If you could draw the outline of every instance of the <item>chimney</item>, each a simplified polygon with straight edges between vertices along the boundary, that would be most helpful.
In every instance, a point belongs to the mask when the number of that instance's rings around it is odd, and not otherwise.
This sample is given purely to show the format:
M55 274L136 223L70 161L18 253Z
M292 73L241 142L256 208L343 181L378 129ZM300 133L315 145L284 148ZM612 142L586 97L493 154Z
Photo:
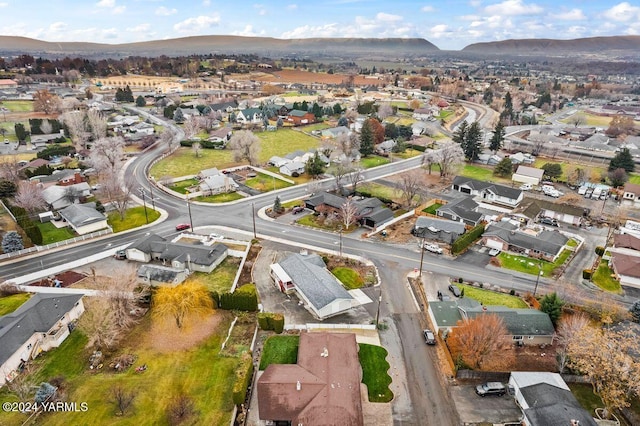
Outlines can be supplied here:
M296 384L296 390L299 391L301 390L301 384L299 380L298 380Z

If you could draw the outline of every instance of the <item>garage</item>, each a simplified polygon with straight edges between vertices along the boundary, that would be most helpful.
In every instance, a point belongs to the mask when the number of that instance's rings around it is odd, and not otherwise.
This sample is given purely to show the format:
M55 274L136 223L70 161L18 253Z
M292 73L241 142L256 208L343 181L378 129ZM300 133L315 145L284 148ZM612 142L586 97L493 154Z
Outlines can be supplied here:
M491 249L503 250L504 248L503 242L491 239L486 239L485 244L485 246Z

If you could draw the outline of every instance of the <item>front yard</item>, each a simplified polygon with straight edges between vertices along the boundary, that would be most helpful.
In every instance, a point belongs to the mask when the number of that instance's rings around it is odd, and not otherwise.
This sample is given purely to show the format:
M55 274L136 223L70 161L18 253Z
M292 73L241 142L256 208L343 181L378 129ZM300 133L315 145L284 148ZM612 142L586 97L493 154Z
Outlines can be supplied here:
M37 227L39 228L43 238L43 245L51 244L69 239L76 237L76 235L73 230L69 227L65 227L59 228L55 227L51 222L42 223L40 222L36 222Z
M622 289L619 281L615 279L614 272L610 268L607 260L601 260L599 265L592 278L592 282L602 289L606 291L617 293L621 293Z
M250 178L243 183L247 186L260 191L265 192L286 188L292 186L292 184L283 180L274 177L263 173L258 172L256 177Z
M145 210L144 206L136 206L138 207L128 208L123 219L118 212L112 212L108 213L108 218L107 222L112 228L114 233L120 232L142 226L147 224L147 217L148 219L148 223L152 223L160 217L160 212L154 210L148 205L146 209L147 213L145 217Z
M541 277L551 277L556 269L564 264L571 253L570 251L565 249L560 255L556 261L552 263L547 261L535 259L525 256L519 256L504 252L500 253L497 257L502 268L504 268L535 275L542 271Z
M470 285L460 284L454 284L464 291L464 296L477 301L484 305L491 306L502 306L519 309L525 309L529 307L521 298L507 294L500 293L475 287Z
M221 203L233 201L238 200L244 198L242 195L236 192L230 192L228 193L224 193L206 196L200 196L193 198L193 200L202 202L215 203Z
M28 293L19 293L21 294L16 294L0 297L0 316L2 316L13 312L21 306L25 302L32 296Z
M349 290L357 289L364 286L364 280L358 272L351 268L345 267L337 267L330 271L334 276Z

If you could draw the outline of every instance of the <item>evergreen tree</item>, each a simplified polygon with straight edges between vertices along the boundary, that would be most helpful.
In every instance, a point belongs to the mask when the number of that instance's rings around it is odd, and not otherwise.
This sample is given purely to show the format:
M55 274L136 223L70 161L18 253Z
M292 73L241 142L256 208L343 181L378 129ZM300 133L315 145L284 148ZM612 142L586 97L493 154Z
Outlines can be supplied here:
M1 245L4 253L9 253L18 251L23 249L24 247L23 243L22 238L16 231L9 231L3 236Z
M502 177L511 177L513 170L513 165L512 161L508 158L504 158L498 163L496 164L493 174Z
M503 143L505 135L505 130L504 125L499 121L494 128L492 136L490 140L490 144L489 149L495 153L502 148Z
M305 101L304 100L300 106L300 109L304 111L308 111L308 104L306 100Z
M339 103L335 103L333 106L333 111L335 115L340 115L342 112L342 108L340 104Z
M553 292L544 296L540 303L540 310L548 314L555 327L562 314L562 309L564 302L559 298L555 292Z
M14 128L15 134L18 140L21 142L25 141L28 135L28 133L25 128L24 124L20 123L15 123Z
M315 155L306 162L305 169L306 173L315 178L316 177L321 175L324 173L326 165L319 156L319 153L316 151Z
M632 305L629 310L634 321L636 322L640 322L640 300L636 300Z
M629 173L633 172L635 167L635 163L631 154L628 148L624 148L616 154L614 158L611 159L608 169L608 171L612 171L617 169L622 168Z
M465 135L464 142L462 146L465 153L465 157L470 161L474 161L478 159L479 156L482 151L482 134L480 126L478 122L474 121L468 128Z
M360 152L364 157L371 155L374 151L374 135L370 120L366 120L363 125L361 130L360 141Z
M504 106L503 110L500 115L500 118L509 122L510 123L514 116L512 98L510 94L510 92L507 92L504 99Z
M348 127L349 123L348 124L348 120L346 116L341 116L339 120L338 121L338 126L341 126Z
M312 107L312 111L316 119L320 119L322 116L322 109L317 102L314 102Z
M281 213L283 210L279 196L276 196L275 201L274 199L273 211L276 213Z
M279 116L276 124L278 128L283 127L283 119L280 117Z
M134 99L132 91L129 86L130 85L127 85L124 90L124 101L127 102L134 102Z
M136 106L141 107L147 106L146 105L146 101L143 96L139 95L136 99Z
M453 134L452 139L455 142L461 145L463 145L463 150L464 148L464 144L466 139L466 135L468 128L468 123L465 119L458 127Z
M0 180L0 197L5 198L9 197L13 197L16 193L17 189L17 185L12 181L4 179Z
M185 119L184 115L181 108L177 108L174 113L173 116L173 120L177 123L183 123Z
M555 179L559 178L562 174L563 173L561 164L555 163L546 163L541 167L544 171L544 175L548 177L550 179Z

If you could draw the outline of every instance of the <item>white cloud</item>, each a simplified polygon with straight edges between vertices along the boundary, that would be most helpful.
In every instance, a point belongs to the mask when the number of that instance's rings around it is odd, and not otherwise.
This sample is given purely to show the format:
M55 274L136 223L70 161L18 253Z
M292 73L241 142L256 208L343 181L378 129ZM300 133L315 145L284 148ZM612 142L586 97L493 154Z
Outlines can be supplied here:
M379 21L384 22L397 22L402 20L403 18L402 16L385 13L381 12L376 15L376 19Z
M501 3L486 6L484 9L485 12L491 15L509 16L538 14L543 12L543 8L535 4L526 4L521 0L506 0Z
M97 7L106 8L111 8L115 6L115 0L100 0L96 5Z
M355 37L415 37L419 36L419 32L416 28L415 24L406 22L402 16L398 15L380 12L373 17L356 16L352 22L330 23L316 26L308 25L298 27L286 32L282 33L280 37L285 38L333 37L338 37L342 38Z
M203 0L202 5L204 6L208 6L206 7L210 6L211 3L210 0Z
M55 22L50 25L49 28L50 31L55 32L61 31L67 28L68 26L66 23L62 22Z
M431 37L436 38L440 38L440 37L448 35L451 31L447 25L445 24L440 24L432 27L429 31L431 35Z
M622 2L605 11L604 16L609 19L620 22L625 22L636 19L640 19L640 7L634 6L627 2Z
M232 35L250 37L261 36L265 34L263 30L259 33L254 32L253 30L253 26L251 25L246 25L244 29L239 31L234 31L230 34Z
M285 32L281 34L281 38L287 39L298 38L321 37L333 37L340 36L341 29L339 28L337 23L332 23L319 26L311 26L307 25L295 28L293 30Z
M96 5L97 8L111 9L111 13L114 14L121 14L125 12L126 8L126 6L116 6L116 0L100 0Z
M112 11L113 14L121 14L125 12L126 8L126 6L116 6Z
M10 4L6 2L0 2L0 8L5 7L6 7Z
M174 14L177 13L177 9L174 8L170 9L164 6L160 6L155 10L155 14L161 16L169 16Z
M482 3L482 1L480 0L472 0L468 3L473 7L479 7Z
M148 30L151 28L150 24L146 23L141 23L143 24L136 25L135 27L131 27L126 29L127 31L137 33L150 31Z
M298 9L298 5L296 4L289 4L286 8L289 10L294 10Z
M559 20L565 20L570 21L583 20L587 19L582 10L578 9L570 9L572 10L549 15L552 17Z
M184 20L178 23L173 26L174 30L181 33L185 33L192 34L207 30L213 26L217 26L220 22L220 16L217 14L213 14L209 16L202 15Z
M264 4L254 4L253 7L258 10L258 14L262 16L263 16L267 14L267 10Z
M430 5L426 5L428 6L423 6L421 9L422 12L431 12L435 11L434 7Z

